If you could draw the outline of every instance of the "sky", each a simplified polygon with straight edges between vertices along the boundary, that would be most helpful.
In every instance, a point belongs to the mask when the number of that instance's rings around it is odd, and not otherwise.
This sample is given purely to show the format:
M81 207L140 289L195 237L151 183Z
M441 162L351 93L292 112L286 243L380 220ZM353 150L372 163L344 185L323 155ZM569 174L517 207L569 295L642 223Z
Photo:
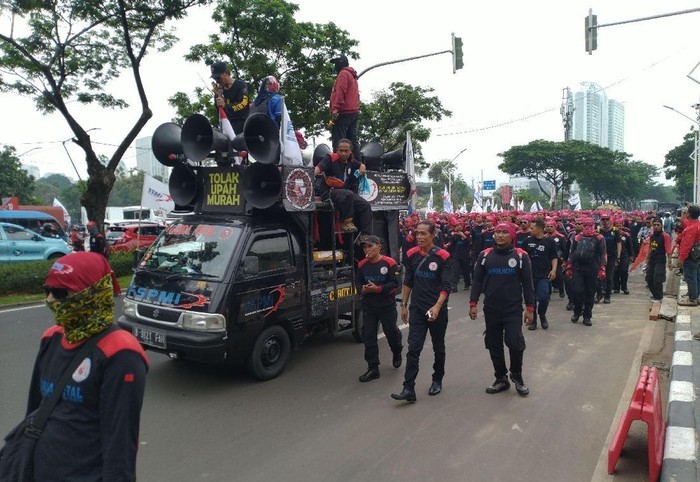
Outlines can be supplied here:
M298 20L337 24L358 41L360 58L350 63L358 72L379 62L450 49L451 32L463 39L465 67L453 74L450 54L378 68L360 78L361 100L371 101L372 93L398 81L432 88L453 117L429 125L433 135L423 146L424 157L430 162L456 158L459 172L467 182L480 179L507 182L508 176L498 170L499 154L514 145L522 145L536 139L564 140L564 132L559 108L564 87L580 90L580 82L591 81L605 87L607 96L625 105L625 149L633 158L661 167L666 153L679 144L694 122L662 106L669 105L693 119L697 116L693 105L700 101L700 84L686 77L691 73L700 81L700 46L697 41L700 12L598 29L598 49L588 56L584 47L584 19L590 7L597 16L599 25L697 8L700 2L683 0L533 0L502 0L498 2L435 1L430 3L397 0L340 2L324 0L298 0ZM8 94L0 94L4 115L0 124L0 143L15 146L23 163L38 166L42 175L58 171L74 179L87 176L81 149L65 142L77 169L73 168L62 143L73 135L59 114L44 116L37 112L31 100ZM180 42L170 52L147 55L142 74L154 115L138 137L151 135L159 124L170 121L174 114L166 99L178 91L189 92L208 80L208 66L181 60L191 45L205 41L217 29L205 8L191 12L185 21L175 24ZM91 133L99 153L109 155L140 115L132 79L126 74L106 89L127 98L134 107L120 111L74 106L77 118ZM136 167L135 150L131 147L123 159L127 167ZM0 31L8 32L9 18L1 17ZM662 175L658 181L668 184Z

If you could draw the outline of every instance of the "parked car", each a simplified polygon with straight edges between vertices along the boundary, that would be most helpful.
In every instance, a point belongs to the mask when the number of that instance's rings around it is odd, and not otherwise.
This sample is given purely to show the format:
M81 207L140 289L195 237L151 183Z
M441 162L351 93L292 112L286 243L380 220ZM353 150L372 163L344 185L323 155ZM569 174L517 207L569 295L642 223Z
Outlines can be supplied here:
M46 238L30 230L16 224L4 223L0 223L0 262L13 262L32 261L46 259L55 259L71 252L71 248L64 240L57 238Z
M111 252L130 252L136 249L147 248L155 241L158 236L165 228L157 224L141 224L140 229L140 237L138 236L139 224L132 224L130 225L110 226L107 231L107 239L111 246L110 248Z

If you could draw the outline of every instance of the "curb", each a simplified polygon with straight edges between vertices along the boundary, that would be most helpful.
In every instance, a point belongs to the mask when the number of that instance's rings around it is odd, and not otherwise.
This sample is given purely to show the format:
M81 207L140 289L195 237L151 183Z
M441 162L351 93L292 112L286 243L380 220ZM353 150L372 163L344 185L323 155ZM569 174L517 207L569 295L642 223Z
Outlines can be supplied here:
M675 325L674 348L672 360L671 375L667 409L667 423L662 470L660 480L666 482L694 481L699 480L697 470L698 466L697 461L698 438L695 407L696 391L694 380L697 375L694 365L693 352L695 348L692 336L693 332L693 317L690 307L678 306ZM682 280L678 296L687 292L687 286ZM698 316L696 324L700 324L700 316Z

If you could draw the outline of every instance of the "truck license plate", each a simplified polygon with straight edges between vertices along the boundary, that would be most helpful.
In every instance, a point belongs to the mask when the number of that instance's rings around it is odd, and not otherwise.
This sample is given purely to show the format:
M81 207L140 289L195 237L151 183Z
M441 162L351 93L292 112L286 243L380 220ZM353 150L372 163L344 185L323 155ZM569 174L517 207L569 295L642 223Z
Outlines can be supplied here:
M166 333L163 331L143 328L134 326L132 329L132 333L139 342L144 344L150 346L162 349L166 349Z

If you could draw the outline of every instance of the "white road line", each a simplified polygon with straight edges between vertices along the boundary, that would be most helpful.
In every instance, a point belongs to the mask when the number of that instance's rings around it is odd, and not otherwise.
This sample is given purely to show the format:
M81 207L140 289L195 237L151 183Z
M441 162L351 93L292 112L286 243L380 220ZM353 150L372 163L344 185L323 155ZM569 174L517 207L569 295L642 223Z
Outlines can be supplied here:
M46 306L43 304L36 304L38 305L34 305L8 309L0 311L0 315L7 313L32 309L43 307Z
M400 323L398 327L401 331L402 330L409 327L410 326L406 323L407 324ZM386 336L383 332L379 334L378 334L377 338L378 340L386 337Z

